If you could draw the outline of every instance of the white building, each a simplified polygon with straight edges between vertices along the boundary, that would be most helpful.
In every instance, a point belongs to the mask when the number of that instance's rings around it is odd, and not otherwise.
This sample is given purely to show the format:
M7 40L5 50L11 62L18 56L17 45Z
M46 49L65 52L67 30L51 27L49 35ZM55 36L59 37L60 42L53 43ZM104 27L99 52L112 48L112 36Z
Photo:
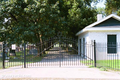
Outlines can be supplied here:
M119 58L120 60L120 44L119 46L120 40L120 17L114 14L112 14L104 18L102 18L102 14L98 14L97 17L97 22L94 23L87 26L76 34L77 37L78 35L78 53L79 55L84 54L89 57L91 57L87 55L90 55L92 50L88 50L88 47L86 46L82 46L85 44L83 43L91 44L91 41L95 40L96 44L96 56L98 57L95 57L99 60L104 60L110 58L108 59Z

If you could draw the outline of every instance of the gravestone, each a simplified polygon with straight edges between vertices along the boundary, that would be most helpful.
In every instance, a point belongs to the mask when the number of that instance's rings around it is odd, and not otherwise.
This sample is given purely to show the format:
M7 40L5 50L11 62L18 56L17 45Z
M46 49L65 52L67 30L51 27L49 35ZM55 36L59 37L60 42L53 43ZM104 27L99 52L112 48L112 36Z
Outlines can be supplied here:
M9 56L16 56L15 50L12 50L10 47L10 51Z
M16 57L14 57L14 59L19 59Z
M3 57L3 53L4 52L0 53L0 57ZM7 57L7 54L5 52L5 57Z
M28 54L31 55L37 55L38 53L37 49L32 49L30 50L29 50Z
M11 50L9 54L9 56L16 56L15 50Z

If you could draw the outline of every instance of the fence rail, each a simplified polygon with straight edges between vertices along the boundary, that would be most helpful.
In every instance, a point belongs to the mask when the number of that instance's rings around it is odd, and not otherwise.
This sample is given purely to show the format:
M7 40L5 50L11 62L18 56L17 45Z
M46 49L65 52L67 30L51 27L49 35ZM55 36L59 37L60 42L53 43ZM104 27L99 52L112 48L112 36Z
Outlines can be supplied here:
M101 67L114 70L120 70L120 44L118 43L96 43L96 65L97 67Z
M104 43L99 43L95 42L95 41L90 44L84 43L86 44L81 44L81 47L80 47L83 51L85 53L81 53L78 57L77 52L77 41L67 38L61 38L62 42L61 43L59 38L50 38L46 40L43 40L45 41L41 44L42 43L36 44L26 44L21 45L21 47L16 48L16 52L15 50L16 55L10 53L15 53L13 52L15 51L11 52L10 48L12 47L5 45L4 46L5 48L1 47L4 45L1 46L0 45L0 49L1 53L0 54L1 55L3 56L3 52L4 53L5 59L3 59L0 55L0 64L0 68L5 68L9 67L20 66L26 68L28 66L44 66L53 65L51 64L53 58L59 59L59 61L54 65L59 64L61 66L62 64L67 65L83 65L99 67L115 70L120 70L120 44L115 43L108 43L110 44ZM33 52L38 50L38 47L36 46L41 46L43 47L39 49L41 50L43 50L39 53L43 55L33 54ZM58 56L51 56L51 52L52 54L57 53L59 53ZM41 62L42 58L44 58L46 57L45 63L42 62L42 65ZM53 47L60 47L56 50L51 50L55 48ZM76 56L76 58L74 58L71 55L74 53L74 57ZM62 51L66 51L65 52L61 52L60 49L62 49ZM8 50L7 53L8 54L6 54L6 50ZM70 53L69 51L72 51L72 54ZM48 55L52 57L48 58ZM67 54L62 54L66 52ZM77 60L76 64L74 61L76 61ZM67 47L68 49L68 50L66 49ZM5 51L5 52L4 52L1 51ZM67 62L62 62L65 61ZM37 51L36 53L38 53ZM68 52L70 54L67 53ZM69 55L69 57L67 56ZM48 64L47 62L48 60ZM51 62L50 61L51 60Z

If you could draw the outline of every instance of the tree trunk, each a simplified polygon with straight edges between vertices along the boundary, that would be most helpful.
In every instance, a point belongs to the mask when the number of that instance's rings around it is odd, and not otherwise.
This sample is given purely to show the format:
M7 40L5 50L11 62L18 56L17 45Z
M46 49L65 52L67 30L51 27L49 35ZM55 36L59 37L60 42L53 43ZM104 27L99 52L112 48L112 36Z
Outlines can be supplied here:
M43 52L42 53L43 49L43 45L41 35L39 33L39 43L36 44L38 52L37 56L38 54L38 56L42 56Z
M47 45L47 50L49 50L49 40L48 38Z
M66 52L68 52L68 44L66 40Z
M43 44L42 47L44 51L43 50L43 54L45 54L45 42L43 40Z
M40 47L40 43L37 43L36 45L38 53L37 56L40 56L40 51L41 53Z
M77 51L75 40L73 40L72 46L74 50L73 51L74 54L77 54L76 49Z
M40 47L41 51L40 56L42 56L43 52L43 44L41 36L40 37L40 45L41 43Z
M74 51L76 50L76 45L75 41L73 41L72 46L74 50L73 49L73 53L76 54L78 52Z

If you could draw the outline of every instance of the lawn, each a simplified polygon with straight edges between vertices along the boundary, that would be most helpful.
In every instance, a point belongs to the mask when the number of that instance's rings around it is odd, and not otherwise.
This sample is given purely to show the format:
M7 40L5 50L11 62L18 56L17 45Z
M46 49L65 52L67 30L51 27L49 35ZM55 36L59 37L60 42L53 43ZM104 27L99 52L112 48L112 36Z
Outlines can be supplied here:
M6 59L5 62L5 68L17 66L21 65L22 67L24 63L24 57L23 52L16 52L16 58L18 59L15 59L15 56L10 56L10 59ZM43 57L46 56L47 53L47 51L45 52L46 54L44 54L41 56L27 55L27 51L26 54L26 64L37 62L40 62ZM0 70L2 67L2 58L0 58Z
M105 68L117 70L120 70L120 60L97 60L96 62L96 66L100 68ZM93 64L92 66L94 66L94 65L94 61L86 60L81 61L82 63L88 66L91 66L90 64Z
M97 60L96 64L97 62L97 67L105 67L111 69L119 69L120 71L120 60Z
M0 70L2 67L2 58L0 58Z
M92 60L81 60L80 62L85 65L87 66L91 66L89 67L94 66L94 61Z

